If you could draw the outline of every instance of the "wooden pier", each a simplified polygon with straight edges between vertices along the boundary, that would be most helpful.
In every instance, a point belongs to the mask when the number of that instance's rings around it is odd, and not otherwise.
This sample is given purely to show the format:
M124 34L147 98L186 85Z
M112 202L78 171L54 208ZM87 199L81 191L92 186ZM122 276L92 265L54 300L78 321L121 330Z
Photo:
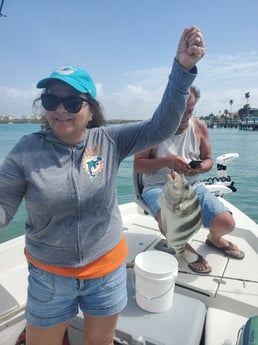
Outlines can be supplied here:
M249 118L245 120L239 122L239 129L242 130L258 130L258 118Z
M227 120L223 119L222 121L215 118L216 119L208 119L210 120L204 119L204 120L208 128L237 128L240 130L250 130L257 131L258 129L258 117L253 117L255 118L247 118L242 120L238 119L233 121L228 119Z

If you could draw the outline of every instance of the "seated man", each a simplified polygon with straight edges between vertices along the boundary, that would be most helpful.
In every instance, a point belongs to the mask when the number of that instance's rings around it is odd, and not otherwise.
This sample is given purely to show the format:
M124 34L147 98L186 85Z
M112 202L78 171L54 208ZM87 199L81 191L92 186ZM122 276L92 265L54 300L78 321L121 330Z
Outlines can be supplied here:
M229 257L235 259L244 259L244 253L234 244L226 240L223 236L233 231L235 227L235 223L231 213L203 184L198 183L200 174L208 172L213 166L211 147L208 131L206 126L203 122L196 118L192 118L194 107L200 97L200 93L198 89L192 86L181 123L176 133L158 146L146 151L137 154L134 159L134 168L136 172L143 173L143 181L144 187L142 196L147 205L158 222L160 230L164 235L162 227L159 197L165 183L167 174L172 170L180 174L184 174L189 183L196 185L195 190L200 202L202 213L202 222L204 226L209 228L209 233L207 237L206 244L222 252ZM195 272L202 273L210 273L211 269L206 260L201 256L187 243L185 246L185 258L188 262L188 266ZM188 164L193 160L203 160L198 167L193 168Z

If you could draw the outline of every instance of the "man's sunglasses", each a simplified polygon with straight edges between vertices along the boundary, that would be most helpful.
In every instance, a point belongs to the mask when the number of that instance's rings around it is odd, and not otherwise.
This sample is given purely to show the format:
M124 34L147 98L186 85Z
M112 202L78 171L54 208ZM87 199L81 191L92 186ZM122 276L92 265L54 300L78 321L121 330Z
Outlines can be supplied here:
M57 109L60 103L62 103L66 111L70 113L77 113L81 110L83 102L87 102L87 100L81 97L77 96L71 96L62 98L50 93L45 93L41 95L41 99L43 107L48 111L53 111Z

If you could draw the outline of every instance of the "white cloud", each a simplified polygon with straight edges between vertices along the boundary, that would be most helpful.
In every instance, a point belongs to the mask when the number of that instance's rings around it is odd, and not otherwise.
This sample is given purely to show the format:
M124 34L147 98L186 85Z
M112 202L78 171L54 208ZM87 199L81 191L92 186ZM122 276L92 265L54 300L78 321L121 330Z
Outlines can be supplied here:
M245 93L250 91L250 98L247 100L251 107L258 107L258 89L257 85L258 73L258 52L251 52L234 55L207 55L200 63L198 68L199 72L194 84L200 88L201 94L201 98L196 107L195 115L200 116L204 116L212 113L216 115L224 112L225 108L229 111L237 111L246 104ZM108 118L120 118L145 119L151 115L160 101L163 92L166 84L169 72L168 68L163 67L136 71L126 74L126 78L130 80L130 84L121 91L107 97L103 94L103 102L106 112ZM233 101L232 107L228 102L232 99Z
M215 82L223 80L227 82L232 82L233 79L238 83L242 82L242 79L251 81L256 84L254 77L258 77L258 53L252 52L248 53L244 53L233 56L231 55L228 56L224 55L213 55L207 56L207 58L200 62L200 65L203 70L201 72L206 80L215 81Z
M197 110L197 115L208 115L212 113L216 115L226 109L230 111L231 107L229 103L231 99L233 100L232 111L236 111L243 107L247 102L245 95L246 91L250 93L250 98L247 100L251 107L258 108L258 88L257 84L258 74L258 53L254 52L244 53L233 56L217 55L207 56L207 59L200 63L200 74L197 78L196 83L200 88L202 96L199 103L196 108Z
M248 100L249 106L258 108L258 52L252 51L247 53L240 53L235 55L215 54L207 54L198 66L199 72L194 84L200 88L201 94L201 98L196 107L195 115L200 116L204 116L212 113L216 115L225 111L225 109L235 111L241 108L246 104L245 93L250 91L250 97ZM96 83L98 98L102 103L107 118L145 119L151 116L160 101L168 79L168 75L170 71L168 66L149 69L137 70L124 73L125 86L112 93L111 94L101 82ZM32 113L32 102L38 94L38 91L33 84L28 90L0 87L0 114L12 114L18 116ZM233 99L232 108L228 102ZM113 84L116 85L116 79Z
M0 87L0 115L14 115L18 117L22 115L32 115L32 104L33 100L37 97L38 93L33 84L30 89L26 90L20 89L13 87Z
M140 85L128 85L122 90L106 97L104 96L102 101L104 105L105 113L107 114L107 118L142 119L150 117L157 105L157 103L161 96L163 88L149 89Z

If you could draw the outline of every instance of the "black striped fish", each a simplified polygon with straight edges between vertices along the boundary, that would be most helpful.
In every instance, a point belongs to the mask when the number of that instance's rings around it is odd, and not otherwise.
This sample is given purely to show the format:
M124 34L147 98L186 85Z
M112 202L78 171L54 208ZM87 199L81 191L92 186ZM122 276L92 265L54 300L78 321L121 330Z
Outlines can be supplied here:
M193 234L201 227L201 209L200 204L193 187L187 182L183 175L173 172L167 175L167 180L164 186L164 189L161 195L161 221L164 232L165 231L169 248L172 247L176 250L176 255L183 254L185 245Z

